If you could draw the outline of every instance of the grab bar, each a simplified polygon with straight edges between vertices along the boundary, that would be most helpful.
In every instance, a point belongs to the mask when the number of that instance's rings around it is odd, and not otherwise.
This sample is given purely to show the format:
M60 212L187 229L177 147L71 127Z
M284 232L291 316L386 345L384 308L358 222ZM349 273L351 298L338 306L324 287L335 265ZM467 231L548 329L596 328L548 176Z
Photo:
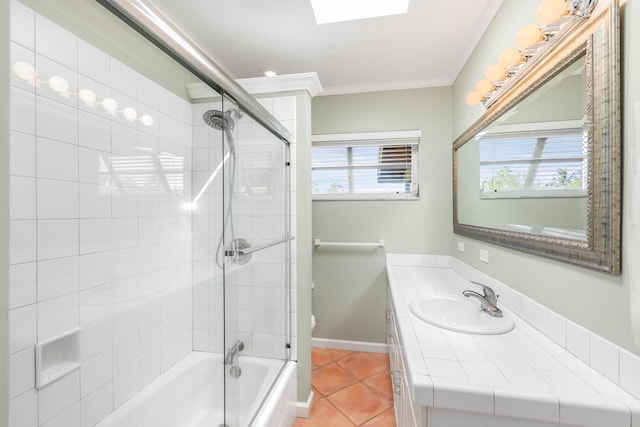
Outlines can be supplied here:
M314 239L314 247L325 246L331 246L354 247L384 247L385 245L384 240L380 240L376 242L330 242L322 241L319 239Z
M296 236L289 236L287 235L281 239L276 241L269 242L264 244L236 250L230 249L225 250L225 256L229 257L242 256L251 254L255 252L275 246L279 244L288 242L294 240Z

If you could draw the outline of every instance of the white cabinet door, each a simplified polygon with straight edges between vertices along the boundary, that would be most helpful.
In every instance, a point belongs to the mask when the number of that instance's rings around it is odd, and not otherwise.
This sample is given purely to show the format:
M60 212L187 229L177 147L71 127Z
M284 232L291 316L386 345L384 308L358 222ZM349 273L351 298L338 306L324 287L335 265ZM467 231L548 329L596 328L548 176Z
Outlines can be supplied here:
M389 353L391 373L391 378L393 387L394 407L397 427L418 427L417 421L414 412L414 407L411 396L408 379L406 375L404 359L398 334L393 310L389 298L387 313L387 328L388 326L387 340L389 347Z

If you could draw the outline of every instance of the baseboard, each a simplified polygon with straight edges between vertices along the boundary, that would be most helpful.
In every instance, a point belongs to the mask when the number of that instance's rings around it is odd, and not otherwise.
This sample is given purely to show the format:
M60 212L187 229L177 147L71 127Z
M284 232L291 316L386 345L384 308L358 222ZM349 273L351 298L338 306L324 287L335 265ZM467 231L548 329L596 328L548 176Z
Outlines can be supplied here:
M322 338L311 338L312 347L323 348L327 348L343 350L358 351L378 353L388 353L388 348L387 344L381 343L375 343L355 341L338 340Z
M310 391L308 398L306 402L296 402L296 417L301 418L309 418L313 405L314 400L314 395L313 391Z

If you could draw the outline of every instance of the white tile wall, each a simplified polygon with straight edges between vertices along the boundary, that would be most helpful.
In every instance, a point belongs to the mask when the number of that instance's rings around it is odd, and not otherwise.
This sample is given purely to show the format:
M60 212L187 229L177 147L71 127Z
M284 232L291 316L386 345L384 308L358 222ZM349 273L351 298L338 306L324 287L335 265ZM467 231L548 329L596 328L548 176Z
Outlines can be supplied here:
M28 391L10 400L9 407L9 426L32 427L38 427L37 395L36 390L32 388Z
M567 349L582 360L589 363L590 359L590 334L588 330L568 320L567 325Z
M35 68L39 85L12 73L10 128L11 135L10 300L11 426L86 427L96 423L191 350L191 214L180 208L191 188L191 129L190 104L15 0L11 2L12 65L19 61ZM79 326L80 369L36 391L35 387L34 345ZM142 172L150 165L162 163L162 153L183 162L183 167L172 176L170 189L159 184L167 170L154 169L148 182ZM122 111L126 106L153 117L153 127L124 119ZM50 77L64 78L69 87L60 93L52 89ZM119 104L111 115L101 103L108 96ZM78 97L90 89L98 99L90 105Z
M222 351L222 292L220 271L211 260L221 229L221 173L191 213L182 206L193 199L221 160L220 133L211 131L201 120L202 112L214 105L190 104L15 0L11 4L12 65L19 61L36 67L38 86L12 73L10 130L11 134L10 300L11 426L92 426L193 349ZM252 189L252 198L236 197L238 235L258 244L284 235L284 152L282 143L246 118L238 120L238 186ZM283 357L285 296L282 246L254 255L252 262L228 278L236 286L240 316L230 321L247 345L246 354ZM41 389L35 390L34 345L80 326L79 339L80 369ZM183 161L183 169L169 177L170 189L155 181L144 182L143 170L158 161L162 164L164 154ZM296 97L281 97L263 101L270 111L295 133ZM122 112L127 106L154 118L151 127L124 118ZM53 75L64 79L68 87L60 93L53 89ZM90 105L78 97L90 89L98 99ZM102 101L109 97L118 103L116 111L107 111ZM295 142L292 146L291 183L295 183ZM295 255L291 284L295 290ZM291 219L291 230L295 230L295 214ZM125 162L134 169L123 169Z

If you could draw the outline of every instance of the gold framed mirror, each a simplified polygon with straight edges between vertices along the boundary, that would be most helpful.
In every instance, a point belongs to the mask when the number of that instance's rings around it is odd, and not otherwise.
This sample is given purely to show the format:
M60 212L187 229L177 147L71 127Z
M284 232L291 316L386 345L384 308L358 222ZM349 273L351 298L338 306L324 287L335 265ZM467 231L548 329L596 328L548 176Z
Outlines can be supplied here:
M454 233L498 245L615 275L620 274L621 156L620 131L619 26L617 0L579 25L573 32L526 67L525 72L496 99L482 117L461 135L453 144L453 213Z

